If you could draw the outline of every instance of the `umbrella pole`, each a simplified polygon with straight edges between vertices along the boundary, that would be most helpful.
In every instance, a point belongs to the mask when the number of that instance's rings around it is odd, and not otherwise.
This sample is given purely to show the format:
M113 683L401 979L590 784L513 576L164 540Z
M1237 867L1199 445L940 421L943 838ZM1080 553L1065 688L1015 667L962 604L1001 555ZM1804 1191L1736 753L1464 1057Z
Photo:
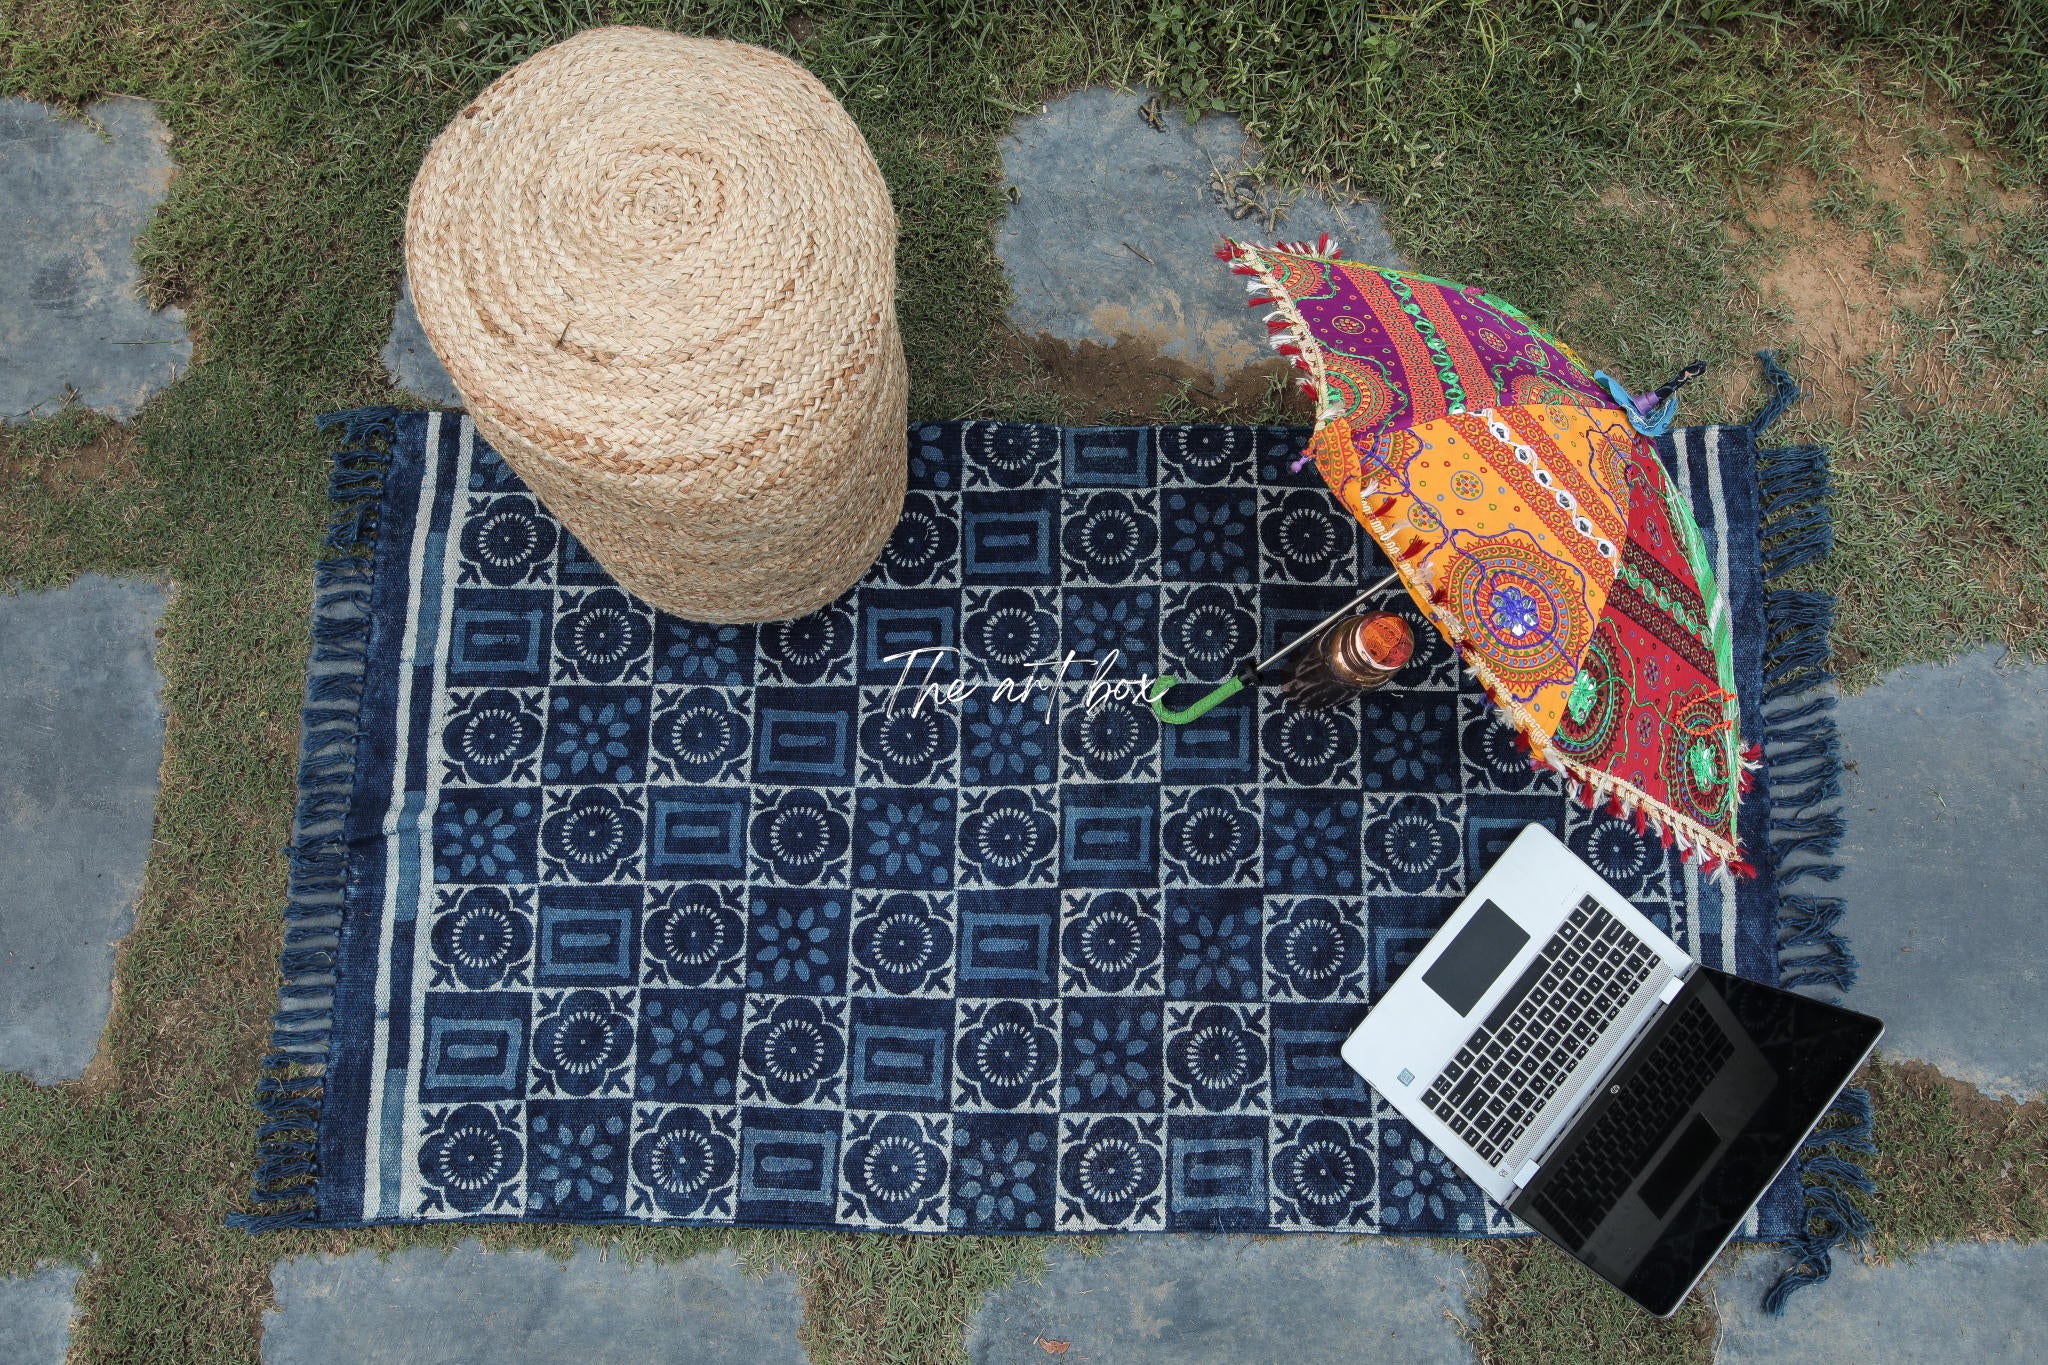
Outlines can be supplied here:
M1368 587L1301 635L1257 663L1241 665L1231 677L1187 708L1177 710L1166 705L1164 698L1180 681L1176 675L1161 674L1147 698L1156 716L1167 724L1185 724L1199 718L1248 686L1255 686L1263 673L1318 637L1399 578L1398 572L1393 572Z

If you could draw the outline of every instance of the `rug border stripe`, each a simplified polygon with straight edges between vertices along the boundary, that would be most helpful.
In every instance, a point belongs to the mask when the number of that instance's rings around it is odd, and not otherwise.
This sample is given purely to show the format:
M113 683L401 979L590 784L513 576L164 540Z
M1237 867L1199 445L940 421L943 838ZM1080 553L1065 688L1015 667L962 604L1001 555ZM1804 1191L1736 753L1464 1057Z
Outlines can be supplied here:
M341 447L331 454L330 521L315 570L310 622L311 656L303 698L300 755L292 835L284 853L289 868L279 998L268 1055L262 1060L255 1104L260 1114L250 1212L230 1214L227 1224L252 1233L319 1223L320 1162L317 1153L321 1117L326 1103L340 969L342 907L347 878L347 820L358 767L361 709L371 634L374 561L367 552L375 545L397 411L384 406L331 414L318 419L318 430L342 428Z

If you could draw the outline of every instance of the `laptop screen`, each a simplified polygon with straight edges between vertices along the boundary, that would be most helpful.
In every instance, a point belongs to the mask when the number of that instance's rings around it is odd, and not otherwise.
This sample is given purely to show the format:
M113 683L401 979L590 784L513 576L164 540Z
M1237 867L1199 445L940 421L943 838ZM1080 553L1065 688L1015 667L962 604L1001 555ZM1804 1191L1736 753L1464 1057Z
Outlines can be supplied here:
M1591 1105L1545 1160L1545 1169L1512 1204L1514 1210L1653 1313L1669 1314L1761 1196L1874 1044L1883 1027L1872 1017L1701 967L1667 1015L1628 1059L1608 1093L1627 1107ZM1657 1056L1658 1048L1698 1051L1703 1042L1686 1036L1688 1017L1712 1014L1714 1034L1733 1032L1721 1053L1716 1091L1693 1106L1681 1101L1645 1143L1629 1142L1648 1115L1633 1079L1675 1059ZM1643 1155L1614 1173L1613 1195L1573 1208L1574 1171L1626 1146Z

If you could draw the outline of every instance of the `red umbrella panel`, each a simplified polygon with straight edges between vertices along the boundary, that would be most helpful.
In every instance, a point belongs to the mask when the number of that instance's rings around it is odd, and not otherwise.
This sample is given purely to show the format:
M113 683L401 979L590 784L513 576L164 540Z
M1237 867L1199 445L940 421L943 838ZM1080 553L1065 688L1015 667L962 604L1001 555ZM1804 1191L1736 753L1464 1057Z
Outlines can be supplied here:
M1756 752L1741 749L1730 622L1696 523L1648 437L1574 354L1509 305L1475 288L1342 259L1327 241L1265 247L1231 241L1218 254L1245 276L1278 349L1300 367L1319 411L1307 458L1393 562L1416 604L1455 647L1538 762L1559 771L1577 798L1653 829L1705 868L1751 872L1736 835L1737 806Z

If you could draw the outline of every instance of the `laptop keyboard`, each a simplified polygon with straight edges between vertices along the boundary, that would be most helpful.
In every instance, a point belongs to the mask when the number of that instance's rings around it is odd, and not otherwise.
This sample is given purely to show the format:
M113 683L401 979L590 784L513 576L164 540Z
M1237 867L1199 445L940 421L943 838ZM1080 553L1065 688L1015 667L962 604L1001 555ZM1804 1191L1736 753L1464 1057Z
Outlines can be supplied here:
M1691 1110L1735 1048L1698 999L1691 1001L1656 1047L1648 1063L1622 1084L1600 1119L1542 1190L1535 1207L1563 1237L1581 1246L1647 1164L1652 1155Z
M1590 895L1586 897L1428 1089L1423 1102L1490 1165L1498 1166L1657 966L1659 956Z

